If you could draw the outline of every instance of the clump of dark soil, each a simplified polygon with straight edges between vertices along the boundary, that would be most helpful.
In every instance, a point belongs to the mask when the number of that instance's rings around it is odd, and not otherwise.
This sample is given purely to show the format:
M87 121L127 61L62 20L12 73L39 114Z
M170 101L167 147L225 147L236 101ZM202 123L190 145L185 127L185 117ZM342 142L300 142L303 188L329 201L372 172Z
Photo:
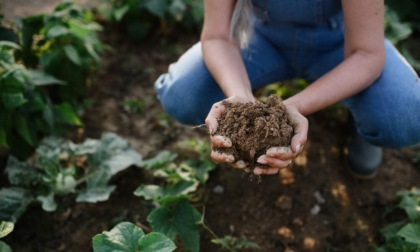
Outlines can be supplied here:
M255 103L232 103L225 101L222 103L226 109L219 121L219 125L215 134L227 137L232 141L232 147L228 148L215 148L216 151L224 153L232 154L236 160L242 160L247 163L251 168L258 167L265 167L257 162L258 157L266 153L269 148L279 146L290 146L291 139L293 135L293 128L290 124L287 116L285 107L280 97L276 95L270 95L265 102L256 101Z

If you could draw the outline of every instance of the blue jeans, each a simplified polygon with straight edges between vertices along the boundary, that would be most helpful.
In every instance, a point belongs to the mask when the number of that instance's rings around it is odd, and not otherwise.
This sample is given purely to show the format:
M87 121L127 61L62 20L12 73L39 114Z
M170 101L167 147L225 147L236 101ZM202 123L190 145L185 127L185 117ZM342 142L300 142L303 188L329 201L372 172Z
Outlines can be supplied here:
M242 50L241 53L253 90L260 88L270 83L293 78L303 78L312 82L326 73L343 61L344 31L342 13L329 6L330 15L326 17L319 17L318 13L324 13L314 4L313 15L307 15L299 20L288 23L269 16L282 17L282 13L269 13L263 10L258 10L254 24L254 33L248 48ZM355 120L358 133L369 142L378 146L398 148L420 143L420 79L412 68L393 46L390 42L384 40L386 52L386 62L381 75L373 84L363 91L341 102L350 110ZM180 57L178 61L170 66L168 73L161 75L155 83L155 87L158 97L167 113L180 122L186 124L198 125L203 123L211 107L214 103L226 98L204 64L200 43L197 43ZM292 0L286 0L285 3L295 3L300 1ZM324 1L339 2L335 0L317 0L316 3ZM284 1L272 1L272 5ZM293 18L293 13L287 13Z

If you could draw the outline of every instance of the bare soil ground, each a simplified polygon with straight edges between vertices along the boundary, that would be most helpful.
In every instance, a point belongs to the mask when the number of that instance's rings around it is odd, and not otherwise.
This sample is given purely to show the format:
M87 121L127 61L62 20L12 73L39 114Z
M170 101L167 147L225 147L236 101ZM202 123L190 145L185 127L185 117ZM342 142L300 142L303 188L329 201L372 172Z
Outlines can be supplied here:
M420 149L385 150L385 158L377 177L369 181L354 180L348 173L340 153L347 134L345 120L335 120L331 123L330 114L322 112L309 118L310 124L309 140L302 154L294 160L291 172L282 176L293 176L294 183L286 182L279 175L263 177L261 182L249 181L247 176L242 176L240 171L220 166L212 173L206 186L200 189L203 197L197 204L200 210L205 206L207 224L220 236L231 234L237 236L243 235L261 245L259 251L297 251L373 251L371 244L382 242L378 229L398 217L399 213L385 215L386 210L394 203L396 191L413 187L420 187L420 164L413 162ZM153 83L160 73L165 72L168 65L197 40L197 36L180 36L176 38L155 38L139 43L132 42L114 29L108 28L103 34L105 42L114 48L115 52L106 54L100 71L95 74L89 96L93 101L93 106L86 112L84 133L85 137L99 137L102 132L109 131L115 132L127 140L147 159L162 150L179 151L176 144L186 139L197 138L207 141L207 132L178 124L166 116L155 96ZM72 199L62 199L62 209L53 213L43 212L38 205L28 210L17 223L15 231L4 240L17 252L91 251L91 239L94 235L110 228L118 222L124 220L131 221L147 228L148 206L132 193L139 184L150 182L153 178L141 169L131 168L114 177L113 182L118 187L109 201L98 204L75 204ZM201 252L224 251L210 242L210 235L203 229L201 243ZM125 99L137 99L144 102L144 111L134 113L123 108Z

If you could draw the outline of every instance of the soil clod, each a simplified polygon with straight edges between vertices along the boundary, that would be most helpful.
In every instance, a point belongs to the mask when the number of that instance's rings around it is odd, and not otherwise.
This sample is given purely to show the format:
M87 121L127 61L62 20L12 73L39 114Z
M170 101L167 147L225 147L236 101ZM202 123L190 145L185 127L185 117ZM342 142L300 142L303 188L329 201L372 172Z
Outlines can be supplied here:
M229 138L232 143L232 147L228 148L222 148L218 147L213 150L223 153L231 154L235 157L235 161L242 160L251 168L260 167L268 167L268 166L257 163L258 157L265 154L268 149L272 147L285 146L290 146L291 139L293 135L293 128L290 124L286 113L286 109L280 97L276 95L270 95L265 102L256 101L255 103L232 103L225 101L222 103L226 108L220 119L218 128L214 135L221 135Z

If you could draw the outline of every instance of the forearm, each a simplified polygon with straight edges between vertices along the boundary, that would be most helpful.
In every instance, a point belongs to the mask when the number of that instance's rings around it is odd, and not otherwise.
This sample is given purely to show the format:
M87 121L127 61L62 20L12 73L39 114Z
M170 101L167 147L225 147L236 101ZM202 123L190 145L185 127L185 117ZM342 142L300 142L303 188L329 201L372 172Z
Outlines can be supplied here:
M214 78L221 88L226 97L236 96L253 99L253 96L251 87L246 70L241 57L239 48L234 44L223 38L216 38L214 39L208 39L202 40L202 48L205 64Z
M284 101L286 104L294 106L304 115L310 114L320 110L338 102L363 90L373 83L379 76L382 70L384 63L384 58L383 54L376 54L357 51L351 55L331 71L320 78L304 90Z

